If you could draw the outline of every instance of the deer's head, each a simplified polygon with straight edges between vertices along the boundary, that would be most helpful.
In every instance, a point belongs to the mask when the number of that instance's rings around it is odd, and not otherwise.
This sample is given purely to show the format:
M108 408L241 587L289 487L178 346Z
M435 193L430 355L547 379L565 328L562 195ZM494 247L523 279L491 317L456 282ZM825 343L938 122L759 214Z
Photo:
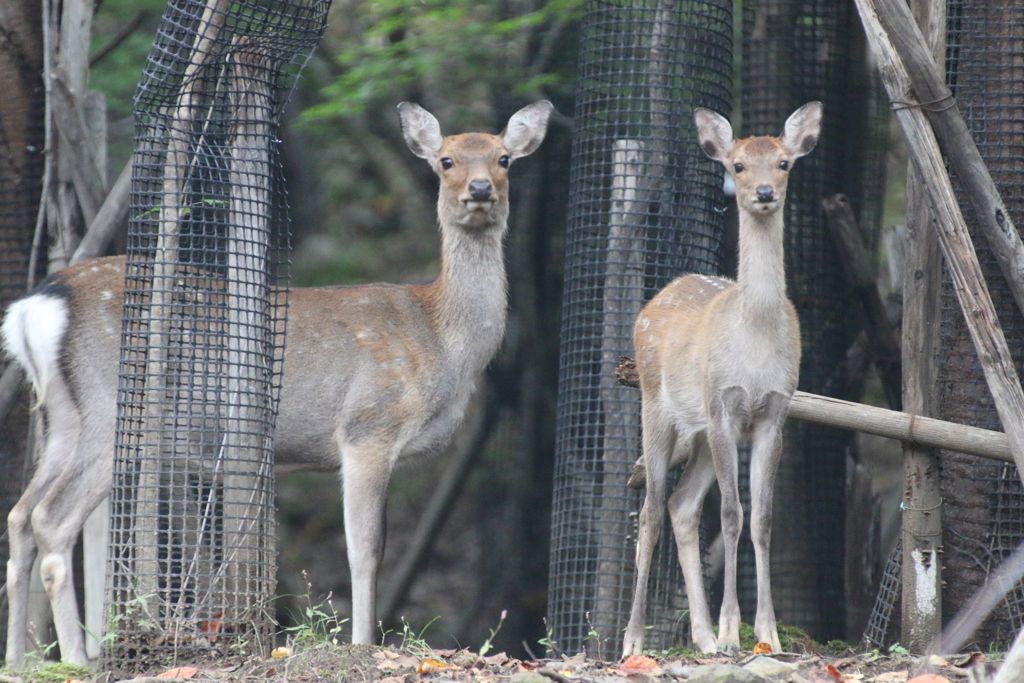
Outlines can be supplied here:
M734 179L738 206L742 210L754 215L767 215L773 213L784 203L789 173L794 161L812 151L819 136L823 107L820 102L809 102L794 112L786 121L783 134L779 137L763 136L735 140L731 125L723 116L701 107L693 112L701 148L709 157L722 163Z
M399 106L403 134L411 151L429 162L441 180L438 204L439 219L442 225L456 225L469 229L479 229L491 226L504 226L508 215L508 170L515 159L529 155L537 149L543 140L553 105L545 99L526 106L511 117L502 135L471 133L443 137L437 119L419 105L403 102Z

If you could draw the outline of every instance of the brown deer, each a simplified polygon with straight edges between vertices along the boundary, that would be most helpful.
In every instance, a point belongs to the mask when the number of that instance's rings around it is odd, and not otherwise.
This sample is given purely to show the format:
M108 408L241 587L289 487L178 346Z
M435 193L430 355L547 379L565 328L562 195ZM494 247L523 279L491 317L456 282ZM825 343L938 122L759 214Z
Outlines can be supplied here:
M738 280L689 274L670 283L643 308L634 327L634 343L642 393L643 458L646 469L646 498L640 515L636 557L637 575L631 613L624 639L624 655L638 654L643 650L647 588L652 553L661 528L666 501L666 477L670 468L686 463L679 482L667 502L688 594L692 641L704 652L739 647L740 612L736 593L737 545L743 522L738 486L737 443L740 436L751 439L751 532L755 550L758 596L755 636L780 651L770 587L769 557L773 488L782 448L782 427L798 377L801 348L798 318L786 295L783 248L784 208L788 175L794 161L814 149L819 133L823 105L812 101L789 116L782 137L751 137L736 142L728 120L704 108L694 112L700 145L707 155L723 164L734 180L740 219ZM724 594L716 640L703 584L697 527L705 495L717 478L721 493L721 523L725 549Z
M441 237L441 273L431 284L298 288L290 292L286 349L274 447L276 464L295 468L341 472L345 526L352 583L352 631L355 644L375 641L376 578L384 544L385 493L397 462L444 447L461 420L477 380L502 342L508 301L502 245L509 214L509 168L514 160L535 152L545 135L552 104L541 100L514 113L502 135L472 133L443 137L436 118L414 103L399 104L402 132L411 151L429 162L440 178L438 209ZM56 274L29 295L9 306L2 329L4 348L29 376L47 422L45 447L31 482L9 516L10 556L7 573L10 608L6 660L9 667L21 666L25 652L29 577L35 556L40 555L42 579L52 606L62 659L83 665L87 658L72 577L71 550L88 514L105 498L111 485L125 258L113 257L85 262Z

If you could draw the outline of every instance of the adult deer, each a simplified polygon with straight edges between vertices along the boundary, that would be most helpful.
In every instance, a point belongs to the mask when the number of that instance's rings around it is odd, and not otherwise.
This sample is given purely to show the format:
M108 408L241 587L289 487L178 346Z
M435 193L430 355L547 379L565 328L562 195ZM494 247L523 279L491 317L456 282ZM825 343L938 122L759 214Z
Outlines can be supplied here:
M783 213L789 171L794 161L814 149L819 133L823 105L812 101L791 114L780 138L764 136L736 141L728 120L704 108L693 113L703 152L723 164L734 179L740 219L738 280L689 274L670 283L641 311L634 328L634 343L642 393L643 454L646 470L646 498L640 515L636 557L637 575L631 613L624 640L624 655L639 654L643 648L647 585L651 558L664 516L667 471L685 462L680 481L667 502L688 594L692 640L705 652L739 647L740 612L736 592L737 545L744 518L738 492L737 443L742 435L750 438L751 531L755 552L758 598L754 635L780 652L770 586L769 557L773 488L782 448L782 426L797 382L801 348L797 314L786 296L783 251ZM721 523L725 549L724 592L716 640L703 585L697 525L705 496L716 477L721 491Z
M431 284L296 288L289 297L287 342L274 447L277 465L342 473L345 526L353 590L352 640L360 644L374 641L376 580L384 542L384 504L390 475L397 461L442 448L460 422L476 383L502 341L507 301L502 245L509 213L509 168L514 160L533 153L543 141L552 104L541 100L514 113L501 136L476 133L442 137L437 119L416 104L401 103L399 110L403 134L411 151L429 162L440 178L438 211L441 234L441 273ZM2 327L3 345L31 380L46 419L46 444L32 480L9 516L10 558L7 571L10 606L6 664L19 667L25 652L29 574L36 555L41 555L41 576L51 602L62 658L83 665L87 656L73 587L71 557L73 544L88 514L105 498L111 485L124 272L123 256L86 262L62 271L10 307Z

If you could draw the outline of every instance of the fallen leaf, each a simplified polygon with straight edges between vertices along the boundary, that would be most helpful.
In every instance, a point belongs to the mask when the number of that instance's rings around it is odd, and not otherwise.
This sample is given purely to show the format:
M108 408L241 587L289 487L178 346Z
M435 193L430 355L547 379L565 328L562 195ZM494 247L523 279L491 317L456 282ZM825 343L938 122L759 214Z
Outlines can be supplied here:
M943 668L949 665L948 661L944 658L936 654L928 655L927 661L927 665L931 666Z
M826 671L831 678L835 681L842 683L844 679L843 676L835 666L831 664L825 666Z
M909 677L909 671L897 671L895 672L884 672L870 679L876 683L903 683L907 681Z
M631 655L624 660L619 670L627 675L639 673L655 675L655 670L660 674L660 669L655 661L648 657L640 655Z
M292 654L291 649L287 647L282 646L273 649L270 656L274 659L279 659L288 657Z
M954 658L952 663L956 666L962 668L970 668L976 664L985 662L986 657L983 653L975 651L976 652L967 653L963 655L959 655Z
M218 637L216 634L220 633L223 628L223 623L221 620L223 613L216 613L211 620L207 620L200 623L200 632L206 634L210 643L215 643Z
M755 646L753 650L753 655L767 655L773 653L773 648L769 643L765 642L758 642Z
M179 668L174 668L157 675L157 677L164 678L181 678L186 679L194 677L197 673L198 669L194 667L177 667Z
M585 666L587 662L586 661L586 652L582 652L570 657L563 655L563 662L576 667Z
M455 649L434 649L433 652L437 657L447 658L453 656L459 651Z
M488 656L483 658L486 663L491 666L502 666L509 662L511 658L506 653L502 652L491 656Z
M911 679L906 683L950 683L949 679L935 674L924 674Z
M446 669L447 665L440 661L433 659L425 659L420 662L416 670L416 674L433 674L440 673Z

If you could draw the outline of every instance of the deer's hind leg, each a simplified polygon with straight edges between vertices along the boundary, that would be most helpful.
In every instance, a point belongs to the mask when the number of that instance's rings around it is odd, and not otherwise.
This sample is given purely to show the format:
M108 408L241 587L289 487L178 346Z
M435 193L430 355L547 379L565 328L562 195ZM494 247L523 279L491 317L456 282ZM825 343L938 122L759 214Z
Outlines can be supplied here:
M630 616L624 637L623 656L643 653L648 581L652 555L661 530L664 514L668 465L677 441L675 429L670 419L653 400L646 400L642 402L643 453L646 469L646 495L640 514L636 553L636 578ZM688 444L680 444L684 449Z
M40 557L40 574L51 605L63 661L85 665L87 661L72 573L72 551L86 518L109 491L112 460L95 442L110 435L97 433L90 439L83 436L82 416L67 387L63 382L52 380L47 390L46 403L47 432L44 450L31 481L8 518L11 550L8 565L9 615L7 661L9 666L21 666L25 652L28 612L28 583L34 558Z

